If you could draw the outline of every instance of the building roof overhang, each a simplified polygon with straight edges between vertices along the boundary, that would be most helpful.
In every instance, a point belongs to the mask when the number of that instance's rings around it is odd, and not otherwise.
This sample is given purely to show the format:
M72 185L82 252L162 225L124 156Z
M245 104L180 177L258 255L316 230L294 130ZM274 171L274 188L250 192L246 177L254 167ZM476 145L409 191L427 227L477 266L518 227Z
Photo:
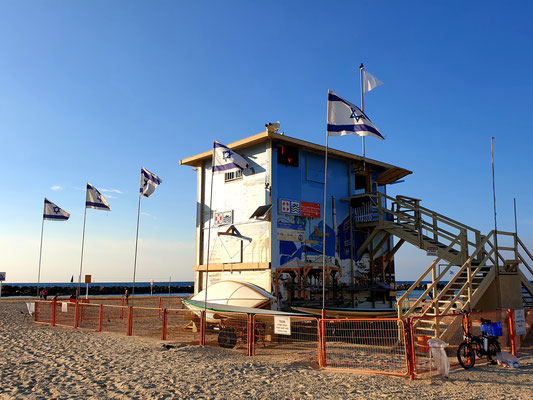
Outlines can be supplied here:
M338 158L349 160L362 165L363 163L380 173L376 181L380 184L390 184L412 173L412 171L379 161L331 148L328 148L328 157L332 156ZM238 150L252 145L270 140L291 145L295 145L307 150L322 154L325 153L326 147L321 145L316 144L284 135L271 132L265 131L229 144L227 146L233 150ZM212 157L212 149L202 153L180 160L180 165L185 165L195 167L201 166L202 162Z

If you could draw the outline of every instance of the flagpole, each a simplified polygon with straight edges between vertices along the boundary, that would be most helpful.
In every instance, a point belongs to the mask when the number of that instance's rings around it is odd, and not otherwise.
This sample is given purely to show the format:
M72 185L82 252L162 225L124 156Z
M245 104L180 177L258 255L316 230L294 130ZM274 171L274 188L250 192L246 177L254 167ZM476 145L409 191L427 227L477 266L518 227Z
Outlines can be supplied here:
M133 273L132 292L132 307L134 303L135 286L136 272L137 255L138 243L139 226L140 222L140 212L141 198L142 196L140 192L139 194L138 209L137 223L136 238L135 246L134 265Z
M323 218L323 232L322 234L323 242L322 273L322 317L325 318L325 285L326 275L325 271L326 257L326 224L327 192L327 164L328 158L329 136L328 131L326 126L326 139L325 162L325 167L324 190L324 195ZM328 107L327 105L328 119L329 117L329 109L330 105L329 96L328 97Z
M40 290L40 276L41 268L42 248L43 241L44 223L44 216L43 214L42 225L41 233L40 248L39 261L38 270L38 274L37 293L37 297L39 297L40 293L39 288Z
M361 97L361 110L364 114L364 101L363 82L363 75L364 67L363 63L361 63L360 68L360 77ZM365 157L365 136L362 136L362 148L363 160Z
M78 280L78 284L77 289L76 298L77 300L80 294L81 284L82 267L83 263L84 243L85 231L86 220L86 216L87 206L85 206L84 217L83 228L81 253L80 268Z
M212 174L211 174L210 197L209 209L208 232L207 257L206 262L206 273L204 285L205 285L204 289L205 293L204 300L204 311L206 311L207 295L207 288L209 268L210 248L211 221L212 209L211 211L212 205L213 183L214 174L215 152L215 141L213 144L213 149L211 169ZM203 219L203 214L202 217Z

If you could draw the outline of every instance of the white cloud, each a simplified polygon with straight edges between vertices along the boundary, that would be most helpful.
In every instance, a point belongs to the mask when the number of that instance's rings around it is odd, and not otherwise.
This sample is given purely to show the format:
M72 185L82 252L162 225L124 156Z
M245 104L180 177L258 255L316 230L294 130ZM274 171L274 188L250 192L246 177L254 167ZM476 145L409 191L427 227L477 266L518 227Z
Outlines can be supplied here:
M99 189L100 192L109 193L111 193L122 194L123 192L117 189Z
M54 191L58 191L63 189L63 187L58 185L55 185L50 188L50 189Z

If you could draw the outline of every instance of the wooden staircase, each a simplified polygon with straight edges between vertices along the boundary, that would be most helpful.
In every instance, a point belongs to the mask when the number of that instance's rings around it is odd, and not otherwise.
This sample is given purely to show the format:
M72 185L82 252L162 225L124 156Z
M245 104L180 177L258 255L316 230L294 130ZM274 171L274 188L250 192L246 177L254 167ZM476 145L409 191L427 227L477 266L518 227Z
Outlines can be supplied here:
M437 257L418 279L414 283L397 301L399 318L418 317L414 321L415 333L442 338L449 325L457 322L458 318L434 318L442 315L454 313L464 309L473 309L499 273L520 274L524 306L531 306L533 302L533 287L519 267L526 268L533 276L533 270L528 263L533 263L533 257L515 233L492 231L484 237L480 231L421 206L420 200L404 196L391 197L380 193L365 196L370 197L377 212L377 217L373 224L368 238L358 251L358 257L367 251L379 235L386 237L393 235L400 239L400 243L407 242L421 249L436 251ZM414 300L409 300L410 296L420 285L423 280L431 282L420 297ZM503 246L497 243L507 243L511 240L513 245ZM376 249L372 248L372 253L376 254ZM380 245L386 241L381 239Z

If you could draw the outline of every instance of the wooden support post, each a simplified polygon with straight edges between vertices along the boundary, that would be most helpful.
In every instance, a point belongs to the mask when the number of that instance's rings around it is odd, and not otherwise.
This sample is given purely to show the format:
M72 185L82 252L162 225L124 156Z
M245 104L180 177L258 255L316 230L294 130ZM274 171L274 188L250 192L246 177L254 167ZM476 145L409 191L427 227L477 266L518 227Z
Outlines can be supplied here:
M163 313L162 320L162 333L161 340L163 341L167 340L167 310L165 307L162 312Z
M128 308L127 332L127 336L132 336L133 315L133 308L134 307L130 306Z
M472 272L471 263L468 263L467 266L467 279L468 285L467 289L468 301L469 306L471 307L472 291Z
M99 319L98 332L100 332L102 331L103 321L103 305L102 303L99 307Z
M57 310L56 309L57 302L54 298L51 303L52 307L52 326L56 326L56 314Z
M438 242L438 229L437 220L435 216L433 216L433 240L436 242Z

